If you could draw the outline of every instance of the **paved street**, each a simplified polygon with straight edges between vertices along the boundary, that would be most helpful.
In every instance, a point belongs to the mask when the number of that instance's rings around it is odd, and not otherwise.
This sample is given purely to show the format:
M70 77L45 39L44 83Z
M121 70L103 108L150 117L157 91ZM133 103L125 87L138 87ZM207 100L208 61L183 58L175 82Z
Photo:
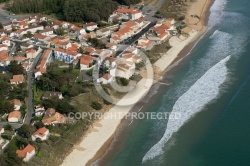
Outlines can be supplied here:
M34 84L33 75L34 71L37 64L40 58L42 53L38 54L36 58L34 60L32 66L30 70L27 74L27 83L28 93L28 97L26 99L27 106L27 110L26 110L27 112L24 120L24 124L30 124L31 118L32 120L32 115L34 112L33 95L33 82Z

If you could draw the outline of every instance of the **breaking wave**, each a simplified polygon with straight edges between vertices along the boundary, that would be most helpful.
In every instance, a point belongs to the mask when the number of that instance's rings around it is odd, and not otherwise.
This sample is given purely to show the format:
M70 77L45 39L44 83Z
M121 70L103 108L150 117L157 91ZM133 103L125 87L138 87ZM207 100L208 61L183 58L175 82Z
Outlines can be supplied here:
M162 149L167 142L170 138L172 134L176 132L179 128L198 112L202 110L205 106L219 95L220 90L220 86L225 82L227 78L228 72L226 65L227 61L231 58L228 56L223 59L218 63L211 68L199 79L181 96L179 98L175 103L172 110L171 114L175 114L176 112L181 113L181 118L177 119L169 119L166 130L163 136L160 141L156 144L147 152L142 161L145 162L159 155L163 154L163 149Z

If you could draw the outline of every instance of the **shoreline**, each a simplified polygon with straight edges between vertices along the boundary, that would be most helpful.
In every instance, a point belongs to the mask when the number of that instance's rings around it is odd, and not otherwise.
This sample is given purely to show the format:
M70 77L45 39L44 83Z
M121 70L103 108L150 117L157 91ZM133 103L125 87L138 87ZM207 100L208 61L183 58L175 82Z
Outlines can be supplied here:
M122 108L118 106L115 106L108 111L111 112L122 112L123 115L121 119L117 120L111 119L103 119L95 121L93 124L94 127L87 131L79 142L78 146L82 147L86 150L82 151L78 151L77 149L73 149L69 154L63 161L62 166L73 165L77 166L88 165L95 161L104 155L112 142L117 131L125 119L126 114L134 107L136 103L129 106L126 106ZM192 7L196 7L196 3L204 3L201 11L202 15L202 19L198 21L196 28L192 28L192 30L189 37L182 41L174 36L170 40L172 39L173 47L158 60L154 65L161 69L160 76L163 76L166 70L173 64L177 61L181 59L186 57L195 46L195 44L200 40L207 29L206 25L207 25L208 18L210 13L209 9L213 3L213 0L206 0L205 3L201 0L192 3L187 14L193 12ZM150 90L150 88L144 89L145 85L149 79L143 78L137 85L137 91L131 94L140 93L140 97L136 99L137 102L144 97ZM131 95L125 95L119 102L124 100L122 99L128 100ZM199 27L199 31L194 31L197 27ZM162 63L167 61L169 63ZM135 100L133 97L132 96L132 100Z

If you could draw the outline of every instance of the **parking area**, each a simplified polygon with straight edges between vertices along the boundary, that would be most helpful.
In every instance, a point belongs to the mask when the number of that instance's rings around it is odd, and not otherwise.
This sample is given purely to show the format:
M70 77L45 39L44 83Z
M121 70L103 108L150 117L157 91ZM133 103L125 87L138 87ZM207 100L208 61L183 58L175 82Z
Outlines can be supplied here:
M21 19L26 18L30 15L16 15L10 12L5 10L1 7L0 8L0 22L3 23L7 23L14 19Z

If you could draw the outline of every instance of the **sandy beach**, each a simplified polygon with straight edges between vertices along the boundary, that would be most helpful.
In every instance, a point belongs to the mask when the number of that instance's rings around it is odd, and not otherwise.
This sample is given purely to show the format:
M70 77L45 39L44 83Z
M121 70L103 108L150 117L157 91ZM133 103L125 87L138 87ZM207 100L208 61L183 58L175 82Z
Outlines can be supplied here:
M61 165L64 166L78 166L89 165L89 161L94 158L107 141L111 139L122 121L136 103L138 101L144 97L148 92L153 84L154 80L154 72L149 69L147 76L149 77L143 79L139 81L134 89L128 93L119 101L117 105L111 108L104 118L100 120L95 122L90 130L87 135L85 135L81 142L74 147L80 147L74 149L65 159ZM188 27L188 37L182 36L178 38L173 36L170 41L172 48L157 61L153 66L158 67L161 73L165 71L174 61L178 56L183 49L191 43L195 41L206 29L205 23L207 8L208 10L212 2L209 0L198 0L192 3L188 10L185 22L187 23ZM199 15L201 19L190 17L195 14ZM118 106L125 103L133 103L125 106Z

